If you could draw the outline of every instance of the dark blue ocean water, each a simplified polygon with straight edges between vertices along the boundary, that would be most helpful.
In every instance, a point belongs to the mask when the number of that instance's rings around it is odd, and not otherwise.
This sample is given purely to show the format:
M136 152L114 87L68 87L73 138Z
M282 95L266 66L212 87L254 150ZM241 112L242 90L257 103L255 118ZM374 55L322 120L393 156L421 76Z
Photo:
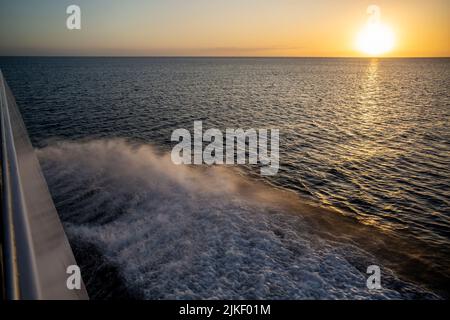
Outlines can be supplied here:
M0 58L0 66L16 98L33 143L36 148L58 210L73 242L84 243L79 247L94 247L106 271L120 275L114 292L149 298L265 298L323 298L394 297L405 294L398 282L380 296L365 292L361 265L358 276L352 275L352 267L363 258L335 252L340 247L302 229L305 223L260 200L255 204L235 190L235 180L256 181L274 190L290 190L301 201L339 211L338 215L347 216L358 224L398 238L421 251L420 257L432 279L418 279L415 284L434 287L429 282L440 282L447 286L450 236L450 59L321 59L105 58ZM230 178L227 173L203 171L193 173L171 168L166 154L174 144L169 139L175 128L192 129L195 120L203 120L203 128L275 128L280 130L280 171L275 177L260 177L258 168L246 165ZM94 278L88 286L92 296L107 297ZM96 262L87 261L86 270ZM383 243L389 249L397 244ZM263 198L270 198L270 192L265 192ZM298 254L291 247L302 248ZM416 288L405 292L422 292Z

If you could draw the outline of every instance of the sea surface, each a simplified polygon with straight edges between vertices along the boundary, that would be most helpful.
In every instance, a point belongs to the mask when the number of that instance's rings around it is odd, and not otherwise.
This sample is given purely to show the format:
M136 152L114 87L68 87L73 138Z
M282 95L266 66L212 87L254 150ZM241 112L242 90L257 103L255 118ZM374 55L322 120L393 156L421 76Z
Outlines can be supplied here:
M88 58L0 57L0 67L15 96L82 273L91 298L185 299L206 298L336 299L449 298L450 287L450 59L176 58ZM193 132L193 121L203 121L203 128L280 129L280 170L276 176L260 176L258 166L175 166L170 162L171 132L180 127ZM382 290L369 290L366 286L367 266L379 264L382 274Z

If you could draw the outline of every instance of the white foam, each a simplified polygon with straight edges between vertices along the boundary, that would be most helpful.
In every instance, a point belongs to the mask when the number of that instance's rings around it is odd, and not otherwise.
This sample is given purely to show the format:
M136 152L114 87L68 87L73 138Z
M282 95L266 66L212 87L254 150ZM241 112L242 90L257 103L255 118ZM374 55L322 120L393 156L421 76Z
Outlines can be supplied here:
M169 155L161 155L148 145L137 146L123 140L97 140L86 142L59 142L37 151L46 176L70 237L96 244L108 261L118 266L127 286L143 293L146 298L205 298L212 299L269 298L273 299L402 298L398 291L386 289L372 292L366 288L366 275L350 262L348 258L372 260L361 250L353 246L329 242L310 233L301 214L290 214L270 201L260 201L271 197L270 193L253 193L240 177L218 167L198 169L172 165Z

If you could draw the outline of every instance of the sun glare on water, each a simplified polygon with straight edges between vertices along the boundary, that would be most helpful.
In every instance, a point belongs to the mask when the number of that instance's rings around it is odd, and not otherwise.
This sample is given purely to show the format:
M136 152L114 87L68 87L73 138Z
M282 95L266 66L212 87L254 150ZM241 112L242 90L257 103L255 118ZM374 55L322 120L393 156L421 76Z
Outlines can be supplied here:
M395 38L394 34L391 29L380 21L380 10L378 6L373 5L368 7L367 11L369 15L369 18L367 23L364 27L359 33L356 42L358 50L368 55L375 56L381 55L386 53L392 50L394 46L395 42Z

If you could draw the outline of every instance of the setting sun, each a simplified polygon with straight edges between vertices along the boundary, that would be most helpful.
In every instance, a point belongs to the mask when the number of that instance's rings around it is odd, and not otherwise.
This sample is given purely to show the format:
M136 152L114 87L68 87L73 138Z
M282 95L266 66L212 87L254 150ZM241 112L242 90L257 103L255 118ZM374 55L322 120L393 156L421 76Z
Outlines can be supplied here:
M391 29L387 26L377 23L379 24L372 24L368 25L358 34L357 43L358 49L363 52L369 55L380 55L388 52L392 50L394 46L395 39L394 34Z
M372 5L367 8L367 13L369 14L369 18L366 24L363 29L359 32L356 43L359 50L364 53L372 56L384 54L392 50L394 46L395 38L394 34L390 28L386 25L381 22L381 11L379 7L375 5Z

